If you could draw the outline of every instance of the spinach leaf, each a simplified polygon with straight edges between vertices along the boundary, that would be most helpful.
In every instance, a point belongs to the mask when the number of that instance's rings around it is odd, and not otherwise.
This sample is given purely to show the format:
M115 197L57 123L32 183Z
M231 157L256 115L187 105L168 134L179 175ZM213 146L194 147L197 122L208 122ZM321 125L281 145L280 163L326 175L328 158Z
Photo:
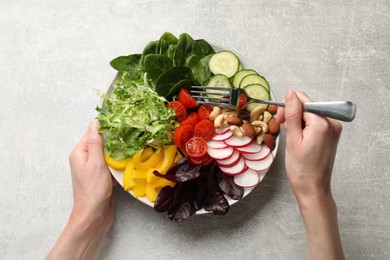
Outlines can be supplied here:
M142 54L140 62L140 65L144 68L145 57L149 54L155 54L157 49L158 41L151 41L153 42L149 42L145 47Z
M173 96L177 95L182 87L183 88L189 89L193 84L193 82L191 80L187 79L183 79L174 85L165 96L166 99L171 100Z
M179 37L179 38L176 49L174 53L173 59L174 61L174 65L178 66L187 64L186 63L186 59L191 55L192 46L193 42L194 41L192 37L186 33L182 33Z
M156 85L156 92L161 96L166 96L174 85L180 81L188 77L187 76L187 75L190 70L190 68L185 66L176 66L166 71L162 74L160 76L157 80Z
M120 56L114 59L110 62L110 65L116 70L122 73L126 72L130 73L128 74L132 79L136 79L140 77L142 72L142 67L141 69L140 63L141 55L139 54L131 54L133 55L124 56Z
M173 59L175 51L176 51L176 45L170 45L168 49L166 54L169 58Z
M209 79L210 75L210 71L207 65L205 68L200 59L197 55L193 54L187 59L187 66L190 67L191 71L190 78L195 82L200 85L202 85Z
M176 45L178 41L178 40L173 34L169 32L165 32L160 38L160 40L165 40L168 44L169 45Z
M151 79L153 84L156 84L157 80L160 76L162 74L169 69L173 68L173 61L168 57L164 55L158 54L149 54L145 56L144 65L145 71L147 72L148 78L150 78Z
M201 59L206 56L210 54L214 54L215 52L211 45L206 41L202 39L200 39L194 41L192 47L192 54L194 54L198 56Z

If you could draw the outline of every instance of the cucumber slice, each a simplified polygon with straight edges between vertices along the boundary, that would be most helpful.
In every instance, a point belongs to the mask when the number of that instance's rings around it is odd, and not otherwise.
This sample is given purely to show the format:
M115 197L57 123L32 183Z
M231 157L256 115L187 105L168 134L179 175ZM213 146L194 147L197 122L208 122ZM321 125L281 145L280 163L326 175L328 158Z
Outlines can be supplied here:
M243 78L248 75L258 75L256 71L251 69L242 69L244 70L240 70L234 75L233 80L233 85L235 88L239 88L240 87L240 83Z
M239 88L244 88L248 85L253 84L260 84L267 89L268 92L270 89L269 85L265 78L259 75L248 75L244 77L243 77L239 85L241 87Z
M266 100L270 100L270 94L269 92L263 85L259 84L249 84L251 85L247 85L244 89L248 94L250 97L258 99ZM250 103L246 106L246 110L248 111L252 111L255 107L259 106L263 106L266 108L269 106L265 104L251 103Z
M211 77L207 84L207 86L221 87L226 88L231 88L231 85L229 80L225 75L221 74L218 74ZM226 94L226 91L212 90L206 90L209 92L218 93L225 92ZM221 96L214 95L210 94L208 94L209 97L213 97L220 98Z
M235 75L239 68L240 63L238 57L233 53L229 51L220 51L212 56L209 62L209 66L210 70L214 75L218 74L222 74L229 78Z

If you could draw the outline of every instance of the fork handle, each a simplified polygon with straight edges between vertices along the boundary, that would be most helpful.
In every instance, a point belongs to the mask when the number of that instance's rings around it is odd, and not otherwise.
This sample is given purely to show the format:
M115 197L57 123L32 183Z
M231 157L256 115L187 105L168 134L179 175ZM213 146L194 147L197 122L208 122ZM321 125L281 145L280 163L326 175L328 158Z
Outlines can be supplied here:
M313 113L324 116L342 121L349 122L353 121L356 113L356 106L353 102L347 101L332 101L328 102L309 102L303 103L303 107L304 111ZM282 102L272 101L264 101L263 103L272 104L283 107L286 105Z

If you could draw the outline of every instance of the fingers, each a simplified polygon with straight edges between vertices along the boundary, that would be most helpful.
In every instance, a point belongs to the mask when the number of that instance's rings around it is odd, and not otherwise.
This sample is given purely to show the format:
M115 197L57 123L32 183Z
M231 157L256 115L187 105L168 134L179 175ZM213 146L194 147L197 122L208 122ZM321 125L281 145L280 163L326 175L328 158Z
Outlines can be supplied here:
M89 126L87 134L87 138L88 156L88 160L98 161L103 160L104 160L103 141L103 137L99 134L98 130L99 126L97 122L92 122Z
M87 132L80 141L75 147L69 157L69 161L74 164L80 163L82 164L87 161L88 157L87 137Z
M302 136L302 105L300 100L296 93L293 91L287 91L285 95L285 107L284 114L285 120L284 125L288 135L294 138L301 138Z

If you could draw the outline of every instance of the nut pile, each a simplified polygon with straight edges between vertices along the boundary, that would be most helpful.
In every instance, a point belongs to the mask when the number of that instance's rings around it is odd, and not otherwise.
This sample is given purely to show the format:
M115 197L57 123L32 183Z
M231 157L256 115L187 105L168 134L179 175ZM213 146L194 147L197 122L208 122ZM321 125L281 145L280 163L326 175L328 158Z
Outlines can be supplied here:
M240 111L228 109L223 109L215 106L210 114L209 119L213 121L215 128L222 128L229 127L235 136L242 138L242 137L247 136L255 140L257 144L265 143L272 151L275 147L275 140L280 130L280 126L279 124L274 116L277 111L277 106L270 104L266 110L263 106L258 106L250 112L244 110Z

